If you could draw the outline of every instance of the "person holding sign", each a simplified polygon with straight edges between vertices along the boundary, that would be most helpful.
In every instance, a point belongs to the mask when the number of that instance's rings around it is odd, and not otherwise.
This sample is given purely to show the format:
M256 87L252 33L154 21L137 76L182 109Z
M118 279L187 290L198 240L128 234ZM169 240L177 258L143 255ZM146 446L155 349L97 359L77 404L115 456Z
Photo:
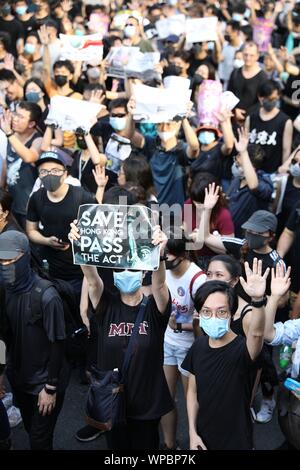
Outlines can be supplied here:
M159 436L158 427L161 416L172 410L173 404L163 371L163 348L164 334L169 321L171 310L171 300L168 288L166 283L165 262L162 256L158 270L152 273L152 289L153 295L149 296L144 317L144 321L140 324L137 349L132 358L127 376L127 424L123 426L117 426L111 431L106 433L109 448L113 450L154 450L159 448ZM89 296L99 325L98 358L98 367L103 370L108 370L116 368L121 369L126 347L143 298L142 289L143 272L114 269L113 275L114 283L118 290L118 295L109 294L99 275L95 266L88 266L80 265L88 284ZM167 240L165 235L157 225L152 232L152 245L160 245L160 252L163 256ZM81 239L75 220L71 225L69 238L72 242Z

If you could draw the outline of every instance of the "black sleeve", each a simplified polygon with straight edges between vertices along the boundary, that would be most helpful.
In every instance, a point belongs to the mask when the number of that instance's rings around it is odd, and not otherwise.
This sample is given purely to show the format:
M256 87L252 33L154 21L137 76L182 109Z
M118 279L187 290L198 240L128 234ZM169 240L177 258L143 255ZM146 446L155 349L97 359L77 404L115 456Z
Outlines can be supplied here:
M187 371L193 374L195 374L194 365L194 357L195 345L197 344L198 338L193 344L187 353L187 354L184 360L181 365L182 368Z
M88 192L81 188L82 190L82 200L81 204L98 204L97 200L96 199L95 195L89 192Z
M299 225L300 221L300 204L297 205L292 211L288 219L286 226L289 230L295 232L297 226Z
M226 250L226 253L232 254L237 260L240 260L241 256L241 249L244 244L245 243L243 239L236 238L232 237L221 237L222 242Z
M63 304L61 299L58 293L54 287L51 287L44 292L42 300L43 314L43 326L50 342L53 343L60 340L64 340L66 336L65 331L65 324Z
M28 203L26 219L31 222L39 222L40 220L40 214L36 203L37 201L37 196L39 195L40 191L41 190L39 190L31 196ZM40 196L41 198L41 193Z
M53 343L51 345L50 357L48 365L48 375L47 384L51 385L56 386L58 382L58 379L62 364L64 356L64 340L59 340L61 341L56 341Z

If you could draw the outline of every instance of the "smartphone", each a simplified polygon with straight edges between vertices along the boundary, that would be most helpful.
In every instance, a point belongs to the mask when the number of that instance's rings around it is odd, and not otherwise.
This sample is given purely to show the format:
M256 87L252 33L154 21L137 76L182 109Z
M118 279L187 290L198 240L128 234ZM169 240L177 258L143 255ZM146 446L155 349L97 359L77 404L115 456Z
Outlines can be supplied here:
M294 391L298 394L300 394L300 382L297 381L291 378L287 378L284 382L284 386L288 389L292 391Z
M64 241L60 239L56 242L58 243L62 246L66 246L69 245L69 242L64 242Z

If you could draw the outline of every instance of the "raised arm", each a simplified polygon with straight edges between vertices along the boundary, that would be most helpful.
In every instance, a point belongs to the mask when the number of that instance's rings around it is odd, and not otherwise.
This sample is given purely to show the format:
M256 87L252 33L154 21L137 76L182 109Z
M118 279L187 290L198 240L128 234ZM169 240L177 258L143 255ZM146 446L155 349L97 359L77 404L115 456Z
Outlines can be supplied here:
M252 360L254 361L260 353L263 347L265 324L265 313L264 306L255 306L256 303L263 301L266 287L266 280L269 273L269 267L262 276L262 261L254 257L252 271L250 268L248 262L245 262L245 269L247 281L240 277L241 284L245 292L251 297L252 303L252 307L251 320L246 338L246 343L249 354Z
M284 266L280 263L277 263L276 268L272 268L271 273L271 295L265 308L266 321L265 325L264 338L266 342L272 342L275 337L276 331L274 327L275 317L278 306L281 300L287 293L290 287L291 282L290 277L291 268L289 267L285 273Z
M221 148L221 151L224 156L228 155L232 152L234 145L234 136L232 128L231 119L232 114L230 110L226 109L217 114L218 121L219 119L221 130L222 128L223 138L224 142Z
M165 261L160 261L159 269L157 271L153 271L152 276L152 292L159 312L163 314L166 310L169 300L169 291L166 282L166 278ZM168 240L166 235L162 232L159 226L156 226L154 229L152 239L152 244L156 246L160 244L160 256L164 255L165 248Z
M188 145L187 150L187 156L191 159L193 159L197 157L199 153L200 147L200 145L195 131L190 124L188 119L189 118L185 117L182 122L182 126L187 144Z
M294 232L290 230L287 228L285 228L282 233L279 239L277 247L277 251L281 257L282 258L287 254L294 242L295 236Z
M81 268L85 277L88 288L89 297L91 301L93 308L96 309L100 301L104 288L103 282L99 275L95 266L87 266L81 265ZM76 240L80 240L80 235L79 230L77 226L77 220L74 220L71 224L71 229L69 235L69 239L72 243Z
M244 171L244 175L250 190L255 190L258 186L259 181L257 176L256 171L251 162L247 149L249 141L249 136L247 131L243 128L238 130L238 135L239 139L238 142L235 138L235 147L241 158L241 164Z

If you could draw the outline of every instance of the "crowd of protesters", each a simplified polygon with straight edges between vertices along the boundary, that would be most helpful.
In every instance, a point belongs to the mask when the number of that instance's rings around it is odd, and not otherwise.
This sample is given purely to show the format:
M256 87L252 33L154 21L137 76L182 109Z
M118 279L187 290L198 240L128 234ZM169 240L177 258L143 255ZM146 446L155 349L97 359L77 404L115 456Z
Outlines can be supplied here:
M33 450L52 450L55 425L62 407L72 368L78 370L80 382L89 383L93 364L104 370L121 368L133 325L145 298L146 306L126 384L127 422L106 433L108 449L178 449L176 397L178 379L182 382L188 417L190 450L253 450L253 422L266 423L272 419L285 376L300 381L300 93L300 4L293 0L219 0L114 1L30 0L0 1L0 449L13 449L12 427L22 420ZM79 207L85 204L121 204L120 199L128 205L145 205L157 214L157 223L153 229L151 243L160 247L159 269L145 272L73 264L72 244L81 237L76 221ZM180 96L182 80L188 80L192 96L184 114L155 122L136 119L135 85L164 89L166 77L176 77ZM80 127L71 131L53 124L47 117L55 105L54 96L98 104L98 113L88 131ZM150 76L128 74L121 77L110 72L109 57L113 48L134 47L144 54L158 52L159 59ZM65 59L63 35L78 38L100 32L93 26L95 18L107 25L96 62ZM168 19L170 29L177 19L217 18L214 40L188 42L186 32L177 29L162 37L160 22ZM67 354L68 335L62 290L74 301L73 315L83 333L77 354ZM216 105L200 97L211 87L236 98L235 106ZM75 433L81 443L95 439L103 432L83 422L83 427ZM281 345L290 352L287 364L279 371L273 348ZM300 439L283 426L287 448L300 448ZM296 406L300 398L300 388L285 397ZM7 411L11 406L18 419L13 420Z

